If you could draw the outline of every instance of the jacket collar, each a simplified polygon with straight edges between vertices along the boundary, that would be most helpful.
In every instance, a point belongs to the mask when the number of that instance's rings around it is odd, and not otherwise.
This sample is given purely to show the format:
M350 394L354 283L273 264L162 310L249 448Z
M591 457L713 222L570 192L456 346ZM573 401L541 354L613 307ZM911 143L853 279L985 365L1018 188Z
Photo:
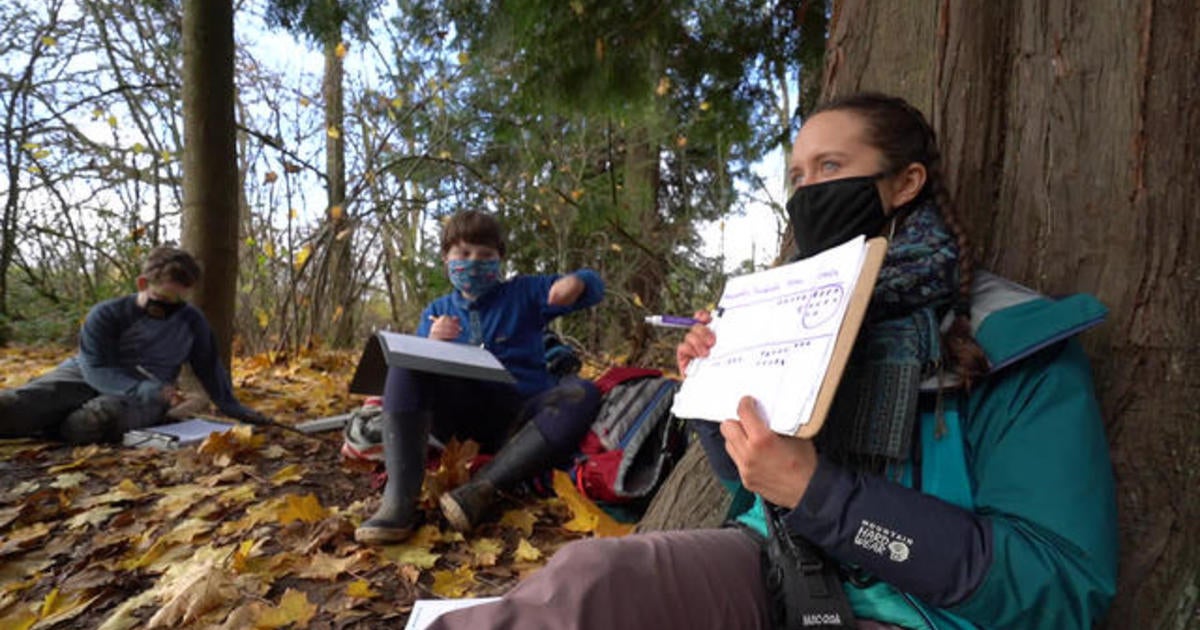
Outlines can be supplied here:
M1076 294L1057 299L1048 298L1028 288L989 272L976 270L972 287L971 327L974 337L983 350L989 365L988 375L993 374L1047 347L1076 335L1103 322L1108 310L1092 295ZM940 373L925 380L921 385L921 391L935 391L940 388L955 388L961 385L961 380L953 371L943 368ZM941 323L941 331L948 330L953 320L953 313L948 313Z

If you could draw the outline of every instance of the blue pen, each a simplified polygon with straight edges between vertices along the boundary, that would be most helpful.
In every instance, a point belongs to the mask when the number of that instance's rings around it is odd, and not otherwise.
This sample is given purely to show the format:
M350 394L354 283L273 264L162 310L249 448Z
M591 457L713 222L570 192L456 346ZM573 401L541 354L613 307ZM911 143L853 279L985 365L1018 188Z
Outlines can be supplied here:
M644 318L645 323L655 326L673 328L689 328L701 322L693 318L669 315L649 315Z

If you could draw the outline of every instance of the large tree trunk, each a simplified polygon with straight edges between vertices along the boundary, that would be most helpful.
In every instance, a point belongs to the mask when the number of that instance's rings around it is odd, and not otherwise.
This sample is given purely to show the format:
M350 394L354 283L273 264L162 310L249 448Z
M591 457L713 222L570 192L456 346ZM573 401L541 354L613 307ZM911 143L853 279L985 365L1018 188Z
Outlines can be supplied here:
M1200 91L1194 73L1200 54L1200 7L1191 2L1155 0L1104 3L1104 7L1065 0L1019 0L1012 2L895 3L842 0L834 3L824 87L825 97L869 88L902 95L928 114L939 132L949 188L976 244L976 258L982 265L1051 295L1085 290L1096 295L1111 308L1108 324L1082 337L1092 357L1118 482L1122 557L1119 590L1107 623L1110 628L1182 627L1195 622L1200 588L1200 505L1194 485L1200 465L1200 333L1192 320L1200 310L1200 244L1195 231L1200 215L1194 196L1199 187Z
M238 267L238 179L235 142L234 93L233 65L234 61L233 14L232 0L184 0L183 29L184 188L183 193L183 243L204 265L204 275L196 291L195 300L205 313L214 331L221 357L228 367L232 341Z

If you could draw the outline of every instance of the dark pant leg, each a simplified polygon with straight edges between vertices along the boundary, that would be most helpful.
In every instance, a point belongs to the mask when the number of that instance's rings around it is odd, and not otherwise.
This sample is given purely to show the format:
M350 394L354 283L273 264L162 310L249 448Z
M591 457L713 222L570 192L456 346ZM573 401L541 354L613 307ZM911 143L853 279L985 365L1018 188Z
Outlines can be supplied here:
M0 438L34 437L39 438L48 437L56 439L59 427L68 415L98 395L97 391L86 383L79 368L73 364L64 364L20 387L0 392Z
M590 539L574 542L560 549L546 566L517 585L499 601L448 613L429 626L430 630L527 629L579 630L590 629L654 630L671 629L759 629L768 627L765 590L762 583L759 545L737 528L697 530L646 533L616 538Z
M497 452L515 428L515 423L522 406L522 400L516 389L508 384L451 377L437 377L433 386L433 434L444 443L452 438L471 439L479 443L482 452L491 453Z
M577 451L579 444L593 423L601 402L600 391L593 382L574 376L567 376L558 385L534 397L527 402L523 415L528 416L546 439L556 450L567 456Z

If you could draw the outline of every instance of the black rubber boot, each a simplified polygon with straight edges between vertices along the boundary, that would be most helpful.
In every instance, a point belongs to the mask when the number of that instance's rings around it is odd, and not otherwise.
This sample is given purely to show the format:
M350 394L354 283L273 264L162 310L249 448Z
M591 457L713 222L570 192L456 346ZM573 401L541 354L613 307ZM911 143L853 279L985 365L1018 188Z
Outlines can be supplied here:
M111 395L102 395L91 399L67 416L60 427L60 433L63 441L73 444L111 443L121 440L120 420L127 413L129 406L122 397Z
M354 532L357 542L368 544L385 544L401 542L411 535L417 520L416 505L424 477L426 453L432 414L427 411L401 413L384 411L381 416L383 435L384 456L388 478L377 512Z
M439 502L443 514L452 527L461 532L468 532L478 523L496 500L498 492L508 490L520 482L532 477L552 465L559 454L532 422L528 422L505 444L491 461L481 469L471 481L441 496Z

